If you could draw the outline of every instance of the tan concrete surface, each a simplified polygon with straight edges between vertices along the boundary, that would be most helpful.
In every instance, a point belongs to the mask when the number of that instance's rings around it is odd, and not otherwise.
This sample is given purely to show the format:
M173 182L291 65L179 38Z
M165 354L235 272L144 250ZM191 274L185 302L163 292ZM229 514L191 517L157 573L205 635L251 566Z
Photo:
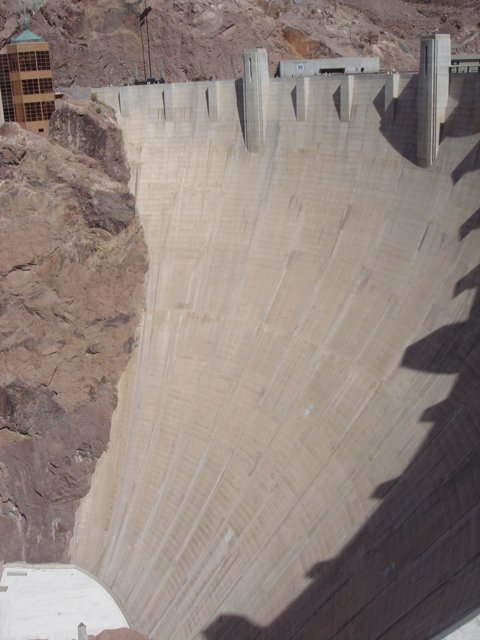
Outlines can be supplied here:
M72 561L98 576L121 603L132 627L157 640L205 638L212 640L369 638L422 640L452 625L478 605L479 509L479 372L478 271L480 230L479 135L476 131L478 78L454 79L445 132L435 166L425 170L416 166L416 77L400 74L395 112L384 115L386 76L357 76L351 90L348 122L341 122L339 77L310 78L303 121L294 114L295 80L271 80L264 152L247 153L237 110L239 83L215 83L215 119L209 120L205 83L129 88L103 90L98 94L118 109L132 169L132 187L144 226L150 261L145 314L136 350L123 377L109 445L96 470L91 490L80 507L71 548Z

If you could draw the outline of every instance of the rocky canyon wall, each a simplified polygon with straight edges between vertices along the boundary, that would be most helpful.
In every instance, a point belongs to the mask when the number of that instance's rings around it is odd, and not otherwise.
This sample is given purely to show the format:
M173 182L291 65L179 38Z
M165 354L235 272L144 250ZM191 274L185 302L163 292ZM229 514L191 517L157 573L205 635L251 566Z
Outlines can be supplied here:
M163 76L168 82L211 78L224 79L240 77L242 49L260 46L268 50L272 74L280 59L311 58L342 55L380 56L382 68L415 71L418 66L418 46L420 35L437 30L451 35L453 47L458 53L475 51L480 48L478 0L445 0L441 2L412 2L405 0L254 0L151 0L152 12L149 19L152 73L156 78ZM62 87L115 85L134 82L135 77L144 78L144 63L138 18L145 5L142 0L84 0L73 2L45 0L33 15L32 28L52 44L55 84ZM20 31L23 19L20 5L13 0L0 0L0 43ZM148 57L145 52L147 76L150 74Z
M142 310L146 252L133 198L127 187L129 172L123 152L123 144L111 109L99 103L91 103L81 108L65 105L54 114L51 140L27 133L14 124L4 125L0 131L0 177L2 184L0 196L0 341L0 558L5 561L25 560L33 562L62 561L72 531L77 503L88 490L95 463L107 446L111 415L116 403L116 384L135 344L135 332Z

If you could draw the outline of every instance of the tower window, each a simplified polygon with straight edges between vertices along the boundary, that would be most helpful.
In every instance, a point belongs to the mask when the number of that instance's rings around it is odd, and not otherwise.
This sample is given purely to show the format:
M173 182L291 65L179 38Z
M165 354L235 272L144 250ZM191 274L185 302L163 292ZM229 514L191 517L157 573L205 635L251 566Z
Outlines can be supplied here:
M39 70L48 70L51 68L50 63L49 51L37 51L36 54L37 61L37 65Z
M34 94L39 93L39 89L38 80L36 79L29 79L25 80L22 80L22 92L24 95L27 94Z
M53 92L53 86L52 79L50 78L40 78L39 81L40 89L40 93L49 93Z
M20 52L18 55L19 59L20 71L31 71L37 69L36 61L35 52Z
M43 119L45 120L49 120L51 116L55 109L55 105L54 101L48 101L46 102L42 102Z
M37 121L43 119L42 114L42 106L40 102L35 102L33 103L27 103L24 105L25 111L25 117L26 121Z

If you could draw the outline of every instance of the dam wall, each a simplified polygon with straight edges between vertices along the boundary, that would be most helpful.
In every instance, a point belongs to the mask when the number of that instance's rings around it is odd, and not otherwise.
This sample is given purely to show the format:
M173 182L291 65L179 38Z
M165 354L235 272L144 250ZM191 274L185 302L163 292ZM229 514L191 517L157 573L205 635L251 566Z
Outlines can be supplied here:
M417 166L417 74L365 75L352 78L336 76L268 81L263 148L254 154L246 149L243 81L208 82L99 89L97 97L116 108L132 170L131 184L148 244L149 266L144 315L135 350L121 381L109 447L97 465L90 492L82 501L71 546L71 560L108 585L135 628L156 640L324 640L339 639L426 640L454 625L480 606L480 300L479 296L480 172L478 101L480 76L452 75L438 155L430 169Z

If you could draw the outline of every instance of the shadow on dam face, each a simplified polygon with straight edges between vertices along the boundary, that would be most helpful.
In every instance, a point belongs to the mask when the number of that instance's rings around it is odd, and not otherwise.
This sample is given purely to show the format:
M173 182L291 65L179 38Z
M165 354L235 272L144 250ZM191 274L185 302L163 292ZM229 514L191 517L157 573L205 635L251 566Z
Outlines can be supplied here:
M462 619L480 605L480 341L478 245L480 196L473 105L467 113L452 100L436 166L424 171L412 162L415 138L414 85L410 75L401 78L394 124L381 121L382 77L356 78L350 122L341 122L333 98L340 81L333 77L310 81L305 122L296 122L292 82L271 82L265 153L248 154L243 145L240 85L216 84L218 121L208 122L204 83L171 86L169 121L159 111L162 88L125 88L122 100L129 99L129 116L120 116L133 176L132 182L149 249L150 262L144 320L136 350L121 382L109 449L99 462L90 491L78 511L71 560L100 578L120 602L132 626L156 639L186 640L426 640ZM104 89L102 99L117 107L118 89ZM470 132L454 135L467 119Z
M400 476L379 485L372 496L383 502L336 559L314 565L307 574L313 583L267 627L261 628L241 617L221 616L203 632L207 640L323 640L355 638L424 640L444 631L477 609L480 601L480 265L457 282L455 296L471 288L476 292L469 317L465 321L444 326L407 348L401 361L402 367L439 374L457 374L452 390L445 400L424 410L420 421L433 424L425 441L407 468ZM461 226L459 242L480 225L478 210Z
M400 94L393 102L390 108L393 112L392 115L385 113L385 96L386 88L384 85L374 99L373 104L380 118L380 132L394 149L412 164L416 164L416 130L417 124L416 101L416 96L418 80L417 75L412 75L407 81Z

